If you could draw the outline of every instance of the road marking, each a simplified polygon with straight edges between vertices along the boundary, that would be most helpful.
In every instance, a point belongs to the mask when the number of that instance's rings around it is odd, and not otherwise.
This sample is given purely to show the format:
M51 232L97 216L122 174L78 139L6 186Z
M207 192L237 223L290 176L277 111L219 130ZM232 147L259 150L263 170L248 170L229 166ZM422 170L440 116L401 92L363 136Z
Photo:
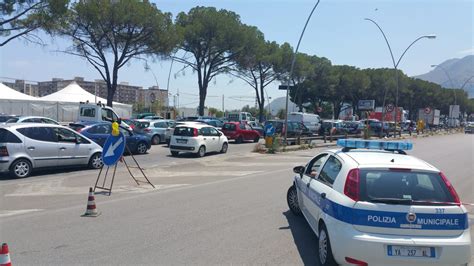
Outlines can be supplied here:
M11 193L4 195L9 197L14 196L46 196L69 195L79 195L88 193L89 187L67 187L62 184L64 182L61 180L51 180L46 182L41 183L27 184L19 184L17 188ZM186 186L190 184L159 184L155 185L155 189L148 185L135 186L131 185L126 186L122 185L116 185L113 189L113 193L147 193L153 191Z
M24 214L26 213L42 211L45 209L25 209L23 210L0 210L0 217L7 217L11 216Z

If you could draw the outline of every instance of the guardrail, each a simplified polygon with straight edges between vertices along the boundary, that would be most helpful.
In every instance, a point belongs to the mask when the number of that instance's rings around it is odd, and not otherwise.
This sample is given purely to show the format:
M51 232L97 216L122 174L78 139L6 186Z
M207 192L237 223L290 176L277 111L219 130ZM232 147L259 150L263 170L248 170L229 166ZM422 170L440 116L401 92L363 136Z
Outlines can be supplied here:
M364 135L360 134L349 134L345 133L347 134L332 135L332 134L328 135L318 136L298 137L294 138L287 138L287 143L294 143L297 145L308 143L309 143L314 140L323 140L325 144L326 143L329 142L327 141L332 142L339 139L354 138L360 138Z

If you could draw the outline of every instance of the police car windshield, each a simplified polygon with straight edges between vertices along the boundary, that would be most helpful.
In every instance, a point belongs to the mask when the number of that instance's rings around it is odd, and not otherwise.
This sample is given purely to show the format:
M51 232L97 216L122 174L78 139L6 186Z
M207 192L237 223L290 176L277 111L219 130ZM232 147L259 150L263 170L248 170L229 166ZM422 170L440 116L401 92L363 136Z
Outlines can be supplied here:
M456 203L439 173L410 171L373 170L361 169L360 174L360 191L361 201L365 201L390 204L413 205L449 205Z

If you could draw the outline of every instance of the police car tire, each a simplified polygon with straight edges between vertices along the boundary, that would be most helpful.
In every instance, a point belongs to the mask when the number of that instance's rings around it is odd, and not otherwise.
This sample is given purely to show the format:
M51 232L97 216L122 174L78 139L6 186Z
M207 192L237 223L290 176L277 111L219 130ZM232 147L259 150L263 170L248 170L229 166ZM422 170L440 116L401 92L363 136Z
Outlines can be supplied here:
M301 216L301 209L298 207L300 206L295 206L295 200L297 205L298 204L297 191L295 186L293 185L288 189L287 194L287 203L290 210L293 214L297 216Z
M322 224L319 229L319 234L317 245L318 250L317 253L319 265L324 266L335 266L339 265L335 262L332 252L332 250L329 235L326 228L324 224ZM319 240L324 240L320 237L324 237L326 241L325 240L326 248L326 256L325 261L322 261L322 259L320 253L320 245L321 241Z

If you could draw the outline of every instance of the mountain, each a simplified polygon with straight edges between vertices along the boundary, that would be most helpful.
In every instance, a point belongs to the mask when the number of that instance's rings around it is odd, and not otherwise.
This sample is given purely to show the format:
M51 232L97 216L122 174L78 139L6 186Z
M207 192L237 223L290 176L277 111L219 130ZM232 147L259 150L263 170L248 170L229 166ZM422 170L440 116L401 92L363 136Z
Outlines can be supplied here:
M456 88L461 88L466 81L471 78L469 82L464 86L464 90L468 92L470 98L474 98L474 77L472 78L470 77L474 76L474 55L468 55L467 57L461 58L450 59L445 61L437 66L431 71L425 74L420 75L414 77L424 80L436 83L444 87L449 88L453 87ZM452 84L446 74L447 73L451 78Z
M268 111L270 106L271 110L272 115L276 115L280 109L285 109L286 105L286 97L281 97L273 99L268 105L265 106L266 111L267 109ZM296 104L292 103L294 102L289 101L288 108L288 110L289 112L298 111Z

